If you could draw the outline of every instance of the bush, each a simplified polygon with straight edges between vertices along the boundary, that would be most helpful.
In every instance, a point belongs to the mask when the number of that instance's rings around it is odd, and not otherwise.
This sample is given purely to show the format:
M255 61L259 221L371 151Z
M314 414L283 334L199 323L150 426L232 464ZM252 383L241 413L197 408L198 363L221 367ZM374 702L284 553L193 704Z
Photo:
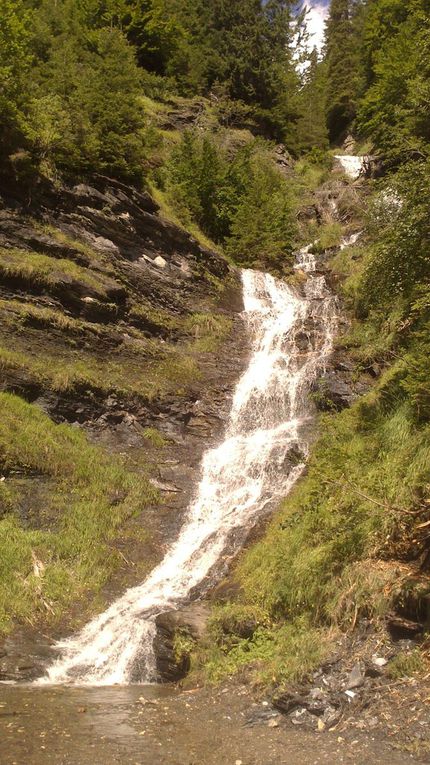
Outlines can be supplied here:
M430 276L430 220L428 214L428 198L430 194L430 162L425 163L409 163L394 177L390 178L376 197L370 210L369 231L375 241L362 282L361 292L363 304L370 308L384 304L392 305L393 297L401 296L411 303L416 295L416 287L421 283L428 283Z
M66 0L54 5L43 2L35 12L33 36L31 42L34 58L32 87L23 106L23 129L33 158L39 165L41 172L55 179L60 172L75 175L91 172L101 172L137 182L142 181L144 154L144 118L141 97L140 74L136 63L134 50L119 29L106 27L89 30L84 24L83 13Z

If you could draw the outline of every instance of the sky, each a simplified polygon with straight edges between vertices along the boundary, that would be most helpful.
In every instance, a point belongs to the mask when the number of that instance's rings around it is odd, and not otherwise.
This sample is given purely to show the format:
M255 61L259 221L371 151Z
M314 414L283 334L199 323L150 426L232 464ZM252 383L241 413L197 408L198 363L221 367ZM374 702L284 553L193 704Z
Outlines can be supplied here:
M313 48L315 46L321 49L323 43L324 31L324 21L327 15L328 11L329 0L306 0L305 4L311 9L308 16L308 30L311 35L310 43Z

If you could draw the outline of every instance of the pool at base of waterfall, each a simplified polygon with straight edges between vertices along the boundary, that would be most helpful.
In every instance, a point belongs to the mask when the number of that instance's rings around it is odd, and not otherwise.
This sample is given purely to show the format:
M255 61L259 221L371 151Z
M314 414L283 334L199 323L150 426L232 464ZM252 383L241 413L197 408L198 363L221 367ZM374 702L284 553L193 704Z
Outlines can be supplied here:
M192 689L182 692L161 686L137 686L102 688L0 686L0 765L239 765L320 765L329 763L363 765L404 765L411 762L410 754L395 751L374 732L370 734L350 727L340 735L338 731L321 733L298 726L277 714L264 699L253 699L249 688L236 685L212 689Z

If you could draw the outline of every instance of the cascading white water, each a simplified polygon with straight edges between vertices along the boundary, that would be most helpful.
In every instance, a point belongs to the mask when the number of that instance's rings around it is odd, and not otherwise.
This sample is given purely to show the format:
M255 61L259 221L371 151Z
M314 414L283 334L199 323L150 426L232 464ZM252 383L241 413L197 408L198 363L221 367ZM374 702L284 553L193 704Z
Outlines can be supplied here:
M335 158L339 163L345 172L348 176L354 179L358 178L363 170L367 158L366 156L344 155L335 155Z
M302 472L308 445L305 433L311 410L307 396L309 387L330 351L335 324L335 301L327 289L324 277L316 273L315 258L307 247L298 254L296 268L308 273L303 297L270 275L248 270L242 272L245 315L252 343L251 359L235 390L227 431L223 443L205 453L202 463L200 484L179 536L164 558L142 585L132 588L75 636L56 645L61 654L40 682L103 685L140 681L149 682L157 679L153 647L156 616L185 602L197 585L202 593L242 543L246 533L276 499L286 494Z

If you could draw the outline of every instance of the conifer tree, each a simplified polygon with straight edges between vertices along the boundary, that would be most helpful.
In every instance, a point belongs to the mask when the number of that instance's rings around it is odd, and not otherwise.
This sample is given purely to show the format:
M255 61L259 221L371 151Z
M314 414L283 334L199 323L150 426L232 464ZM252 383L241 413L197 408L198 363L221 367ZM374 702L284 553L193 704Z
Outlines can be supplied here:
M359 58L358 51L359 47L356 30L354 24L354 3L350 0L332 0L326 30L326 54L328 85L327 94L327 123L331 142L338 140L345 134L355 117L359 85Z
M409 158L424 158L430 155L430 16L427 0L409 0L402 9L391 0L390 32L383 35L379 46L373 41L371 62L372 66L371 84L364 94L358 110L358 126L362 132L373 139L377 147L388 158L396 163ZM377 8L372 5L366 23L366 39L369 39Z
M327 66L325 62L319 60L318 53L315 48L309 55L309 64L304 74L304 80L299 98L300 112L300 117L296 125L298 145L299 151L308 151L314 148L324 150L328 149L328 135L326 123Z
M24 111L28 98L27 77L32 60L30 46L30 31L31 15L20 0L0 0L0 112L1 116L0 127L0 135L1 157L2 161L12 151L17 148L23 137Z

